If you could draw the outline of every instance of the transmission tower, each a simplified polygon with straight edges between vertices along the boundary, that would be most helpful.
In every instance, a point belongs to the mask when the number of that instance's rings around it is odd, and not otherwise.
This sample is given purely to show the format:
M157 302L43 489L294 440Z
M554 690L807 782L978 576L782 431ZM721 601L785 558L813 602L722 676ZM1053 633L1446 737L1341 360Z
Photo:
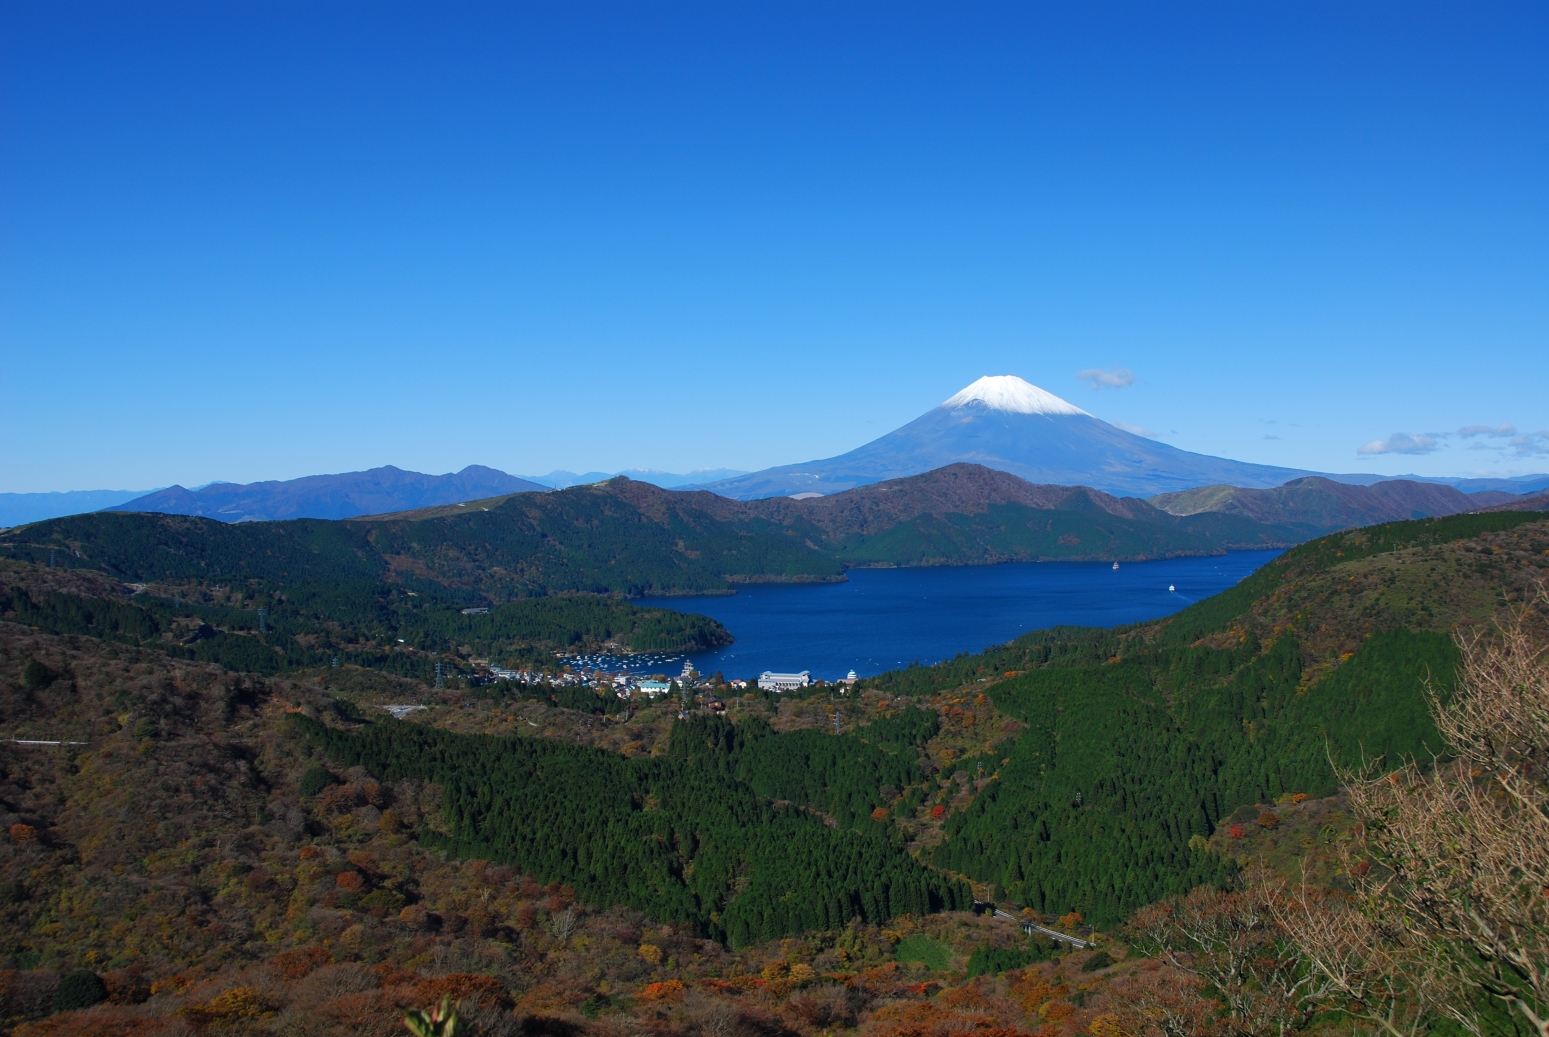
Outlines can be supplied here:
M435 681L434 686L437 691L443 689L443 662L437 661L435 671Z

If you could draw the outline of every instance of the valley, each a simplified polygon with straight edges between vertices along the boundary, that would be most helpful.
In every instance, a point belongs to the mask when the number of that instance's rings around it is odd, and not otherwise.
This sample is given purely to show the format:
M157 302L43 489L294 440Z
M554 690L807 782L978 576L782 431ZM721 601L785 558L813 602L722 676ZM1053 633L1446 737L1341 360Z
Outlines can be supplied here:
M1112 629L1058 628L1033 632L980 654L870 676L848 697L820 687L781 695L714 686L725 711L648 702L618 713L585 688L563 699L503 684L430 688L425 671L372 668L371 659L261 671L188 651L238 631L187 641L188 617L236 624L253 605L238 584L192 581L163 560L165 581L130 595L114 573L7 560L2 681L7 738L86 743L78 747L0 744L4 774L5 1008L26 1033L170 1033L190 1017L232 1032L389 1033L398 1013L449 990L484 1032L497 1034L718 1019L735 1028L894 1033L909 1018L972 1032L1073 1033L1121 1025L1168 965L1154 942L1153 905L1249 881L1260 861L1292 878L1309 854L1336 887L1351 830L1335 764L1419 757L1446 750L1425 706L1425 680L1446 689L1458 664L1455 630L1484 631L1549 575L1549 518L1510 511L1380 525L1327 536L1290 550L1235 587L1165 619ZM565 637L659 644L722 636L713 622L609 599L561 597L513 601L499 628L546 651ZM381 597L382 579L320 604L312 585L272 583L275 629L297 640L380 629L446 635L410 598ZM988 901L1054 930L1098 939L1101 952L1062 950L975 910ZM107 998L95 1008L49 1014L61 977L83 967L99 977ZM393 721L380 706L408 699L430 707ZM355 626L315 617L347 607Z

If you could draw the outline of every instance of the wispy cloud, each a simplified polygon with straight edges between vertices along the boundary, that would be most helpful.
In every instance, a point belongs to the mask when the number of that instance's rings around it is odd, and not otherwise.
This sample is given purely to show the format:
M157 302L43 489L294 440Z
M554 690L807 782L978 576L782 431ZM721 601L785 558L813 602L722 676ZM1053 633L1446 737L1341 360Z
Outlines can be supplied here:
M1110 369L1087 369L1079 372L1076 377L1080 380L1086 382L1095 390L1125 388L1135 383L1136 379L1131 369L1121 367Z
M1431 453L1440 448L1440 436L1435 434L1396 432L1385 439L1372 441L1358 448L1357 453L1363 455L1399 454L1420 455Z
M1538 456L1549 456L1549 429L1532 433L1523 434L1515 437L1508 444L1516 455L1521 457Z
M1132 434L1148 438L1157 438L1159 434L1153 430L1147 429L1120 421L1115 420L1110 423L1121 429Z
M1517 435L1517 429L1511 423L1503 423L1498 426L1493 427L1485 425L1470 425L1459 429L1457 434L1464 438L1470 438L1482 436L1493 438L1509 438Z
M1262 437L1263 440L1280 440L1282 437L1272 434L1267 434Z

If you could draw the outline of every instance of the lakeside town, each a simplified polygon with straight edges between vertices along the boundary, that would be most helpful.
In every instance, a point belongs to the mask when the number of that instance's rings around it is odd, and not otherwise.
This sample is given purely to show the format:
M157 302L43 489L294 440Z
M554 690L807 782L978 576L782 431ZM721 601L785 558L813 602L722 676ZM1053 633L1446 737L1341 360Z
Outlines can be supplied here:
M805 670L794 672L765 671L753 680L725 679L721 673L705 674L695 669L691 660L684 657L649 657L631 667L629 656L560 656L561 664L557 673L526 669L508 669L475 662L473 682L477 684L507 682L525 685L546 685L552 688L578 687L591 689L599 695L611 694L621 699L655 699L691 692L714 709L714 690L746 691L750 689L778 693L823 686L828 683ZM670 679L665 671L646 673L643 668L657 666L664 662L676 662L681 658L682 670ZM830 683L844 695L860 678L852 669L846 677Z

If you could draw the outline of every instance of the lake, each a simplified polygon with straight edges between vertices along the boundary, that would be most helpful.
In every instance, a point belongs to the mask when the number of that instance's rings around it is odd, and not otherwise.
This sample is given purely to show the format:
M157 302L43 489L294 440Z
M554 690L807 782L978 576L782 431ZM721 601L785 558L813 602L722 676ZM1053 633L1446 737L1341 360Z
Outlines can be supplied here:
M787 672L810 670L814 677L834 681L853 669L863 677L919 661L930 663L1005 642L1028 631L1058 625L1115 626L1161 617L1227 588L1278 555L1279 551L1246 551L1211 557L1125 563L1116 572L1109 563L1033 563L978 566L850 570L847 583L816 585L760 585L741 588L736 595L681 598L647 603L708 615L722 622L737 639L733 646L689 656L701 672L746 678L768 670Z

